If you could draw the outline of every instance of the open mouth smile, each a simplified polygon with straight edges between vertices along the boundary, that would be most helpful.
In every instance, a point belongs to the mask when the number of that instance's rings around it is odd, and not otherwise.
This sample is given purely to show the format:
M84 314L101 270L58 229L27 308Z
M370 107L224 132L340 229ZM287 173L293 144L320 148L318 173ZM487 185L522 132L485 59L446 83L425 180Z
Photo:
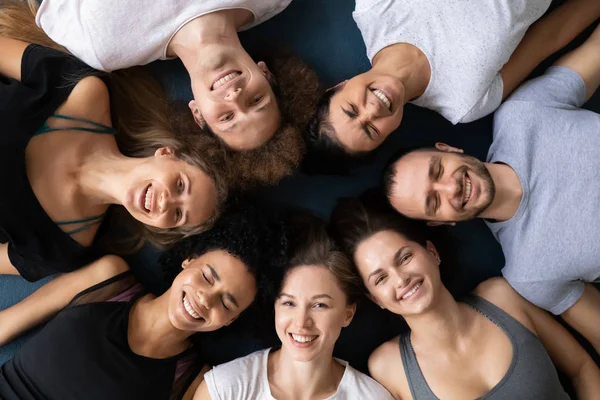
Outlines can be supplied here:
M470 177L465 173L463 184L463 190L462 207L464 208L470 199L472 194L472 183Z
M152 212L154 201L154 190L152 184L148 184L148 186L142 191L140 199L140 205L143 210L148 213Z
M418 291L422 285L423 281L421 280L412 286L413 287L408 288L404 291L400 297L400 301L403 301L409 299L415 295Z
M373 88L370 88L371 92L378 98L388 111L391 111L391 108L392 104L390 99L382 90Z
M233 71L225 74L226 75L221 76L215 80L211 86L211 90L215 90L221 87L234 80L241 75L241 72L237 71Z
M203 322L205 321L205 319L200 313L197 309L197 307L192 300L190 300L185 292L184 293L182 300L183 307L186 312L192 319L197 320Z

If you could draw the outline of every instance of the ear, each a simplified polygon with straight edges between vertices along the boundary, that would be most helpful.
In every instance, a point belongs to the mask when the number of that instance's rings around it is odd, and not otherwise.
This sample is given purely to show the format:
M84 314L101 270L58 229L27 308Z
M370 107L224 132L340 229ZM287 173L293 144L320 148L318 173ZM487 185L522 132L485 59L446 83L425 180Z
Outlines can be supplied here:
M157 157L160 156L169 156L171 157L175 155L175 152L173 148L169 147L161 147L156 150L154 155Z
M441 142L436 142L435 147L439 150L443 152L447 152L464 153L464 150L462 149L457 148Z
M270 84L272 85L276 84L276 81L274 76L268 68L265 62L261 61L260 60L257 64L258 67L261 71Z
M433 243L427 239L426 246L427 251L431 253L435 258L439 260L440 258L439 254Z
M456 224L455 222L449 221L427 221L427 225L431 227L440 226L444 225L455 226Z
M203 117L197 105L195 100L191 100L188 104L188 106L190 109L193 115L194 119L198 126L203 129L206 127L206 122Z
M193 259L194 258L189 257L184 260L181 265L182 269L184 269L186 268L192 263Z
M379 301L373 296L369 293L368 292L367 296L373 303L377 304L380 308L385 309L385 307L379 303Z
M339 83L334 86L327 89L326 88L326 92L328 92L335 89L340 88L345 85L348 81L347 79Z
M346 313L344 321L342 326L345 327L349 326L356 312L356 304L352 304L347 306L345 311Z

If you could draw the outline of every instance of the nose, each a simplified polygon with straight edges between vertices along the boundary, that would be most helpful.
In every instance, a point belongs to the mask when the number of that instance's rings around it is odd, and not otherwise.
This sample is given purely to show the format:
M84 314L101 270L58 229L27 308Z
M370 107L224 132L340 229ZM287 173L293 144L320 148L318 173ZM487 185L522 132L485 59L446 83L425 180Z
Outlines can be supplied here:
M368 100L365 105L364 114L365 118L367 121L375 119L375 118L379 117L380 112L381 108L381 105L377 103L373 100Z
M408 275L397 269L394 269L395 273L396 283L396 287L399 288L403 288L407 286L411 281L411 279Z
M160 213L164 213L166 212L172 208L177 205L178 201L170 196L166 191L163 191L160 196L158 203Z
M313 323L312 318L310 314L305 308L302 308L297 310L294 317L294 321L296 328L308 328L312 327Z
M449 199L455 198L459 193L460 189L458 183L455 179L450 178L450 179L441 180L433 184L433 190L439 193L441 197L445 197Z
M209 310L212 308L213 302L212 296L204 292L199 290L196 294L198 301L205 309Z
M235 101L240 96L242 92L242 88L241 87L237 87L233 86L226 92L225 97L225 99L231 101Z

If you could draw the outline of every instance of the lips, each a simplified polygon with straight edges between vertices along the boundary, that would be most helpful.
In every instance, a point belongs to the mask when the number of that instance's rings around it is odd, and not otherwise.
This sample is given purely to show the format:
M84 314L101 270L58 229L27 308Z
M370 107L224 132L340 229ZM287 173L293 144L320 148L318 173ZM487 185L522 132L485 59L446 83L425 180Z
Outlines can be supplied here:
M229 82L233 81L234 80L241 75L241 72L237 71L227 71L216 79L211 86L211 90L216 90L224 86Z
M154 189L152 185L153 184L148 184L145 188L141 193L140 198L140 205L142 209L148 213L150 213L154 207L153 208L154 202Z
M465 173L463 185L463 190L462 207L464 208L468 202L471 198L473 192L472 187L472 183L470 178L467 173Z
M399 294L398 299L400 301L407 300L414 296L418 292L422 285L423 281L419 280L414 283L406 288Z
M288 333L288 338L289 336L290 340L295 347L304 348L310 347L311 345L315 343L316 339L318 339L319 335L312 335L293 333Z
M202 314L199 310L199 307L195 303L191 297L188 297L187 293L184 292L182 299L183 308L187 315L191 317L192 319L200 321L206 321Z
M390 96L388 96L385 92L380 89L376 88L370 88L371 92L377 97L388 111L391 111L391 108L392 104Z

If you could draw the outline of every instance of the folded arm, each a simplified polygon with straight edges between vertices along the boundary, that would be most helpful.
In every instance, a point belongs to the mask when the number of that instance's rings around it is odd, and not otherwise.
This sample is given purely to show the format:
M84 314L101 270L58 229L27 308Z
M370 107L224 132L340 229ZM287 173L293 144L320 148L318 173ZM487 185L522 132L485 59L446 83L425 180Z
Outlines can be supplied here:
M595 399L600 391L600 371L595 363L590 356L570 333L548 313L523 299L523 302L526 312L533 324L536 332L540 340L544 345L550 356L559 369L568 375L571 379L579 399Z
M0 347L27 331L51 318L68 305L71 300L82 291L128 270L128 267L124 260L116 256L106 256L80 269L57 277L17 304L4 310L0 311Z
M567 323L581 334L592 344L596 351L600 354L600 293L592 284L586 284L584 290L583 294L573 306L560 315Z
M500 72L503 80L503 100L507 97L543 60L565 46L587 27L600 17L600 0L569 0L530 27L523 39L510 58Z

